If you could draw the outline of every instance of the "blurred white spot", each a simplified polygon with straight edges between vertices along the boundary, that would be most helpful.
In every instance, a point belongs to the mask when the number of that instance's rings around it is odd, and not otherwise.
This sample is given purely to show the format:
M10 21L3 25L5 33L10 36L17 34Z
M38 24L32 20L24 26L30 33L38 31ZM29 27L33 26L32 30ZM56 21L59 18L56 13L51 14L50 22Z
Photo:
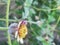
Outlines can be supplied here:
M17 36L17 40L19 43L19 36Z
M58 6L57 9L60 9L60 6Z
M24 2L24 6L27 6L26 2L25 4Z
M37 21L37 25L40 26L43 24L43 21Z
M15 37L16 39L18 35L18 31L16 31L15 33Z
M39 17L37 16L34 17L36 18L34 19L39 20Z
M23 44L24 43L23 38L19 38L20 43Z

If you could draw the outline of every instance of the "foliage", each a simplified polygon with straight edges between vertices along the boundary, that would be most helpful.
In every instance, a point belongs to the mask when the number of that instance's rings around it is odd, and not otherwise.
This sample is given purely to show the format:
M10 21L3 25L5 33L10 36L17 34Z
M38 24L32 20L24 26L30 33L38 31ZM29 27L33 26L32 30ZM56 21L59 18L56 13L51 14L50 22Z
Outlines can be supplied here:
M23 1L21 0L16 1L16 3L18 6L22 6L22 8L20 9L20 12L21 12L20 14L22 15L21 19L27 19L27 21L32 21L32 22L28 22L29 23L29 28L28 29L30 31L31 31L30 34L32 37L29 38L29 42L34 42L35 42L30 44L30 45L40 45L40 43L39 42L42 41L43 45L45 45L46 44L46 45L51 45L52 40L53 41L53 30L55 30L56 27L54 26L54 27L52 27L52 25L50 24L55 23L54 25L56 25L57 21L58 20L59 14L57 15L57 1L56 0L46 0L44 1L44 0L31 0L29 1L29 0L23 0ZM42 41L42 39L45 40L45 38L43 36L45 32L47 36L49 35L50 37L49 37L50 39L48 39L49 40L47 44L47 41ZM23 11L21 12L21 9L23 9ZM32 23L32 22L36 22L36 24L35 23ZM36 39L37 36L39 39ZM58 21L58 24L59 24L59 21ZM39 38L42 37L42 39ZM22 4L21 2L23 2ZM43 20L41 21L41 20ZM55 28L53 29L53 28ZM31 41L31 40L33 40ZM34 41L36 41L34 42ZM17 13L18 14L18 13ZM32 24L31 23L32 23ZM52 32L51 31L52 31ZM29 35L29 34L28 34ZM36 43L35 43L36 42Z
M60 33L58 27L60 28L60 27L59 23L60 24L59 20L60 22L60 7L59 6L60 6L58 2L60 1L58 0L59 1L55 0L15 0L15 1L15 3L12 2L14 2L14 1L10 1L13 3L13 5L10 6L10 12L9 19L13 19L17 20L15 19L25 20L23 19L27 20L28 24L27 26L28 28L28 37L25 37L30 41L27 41L31 44L29 45L43 45L41 44L46 45L52 45L52 43L50 42L52 42L54 38L53 34L54 30L56 30L59 32L58 35ZM48 41L46 41L46 39L47 37ZM59 7L59 9L57 8ZM14 6L14 7L13 8L13 6ZM0 15L0 17L1 17L1 16ZM14 45L14 44L13 43L13 45ZM57 29L58 29L58 30L57 30Z

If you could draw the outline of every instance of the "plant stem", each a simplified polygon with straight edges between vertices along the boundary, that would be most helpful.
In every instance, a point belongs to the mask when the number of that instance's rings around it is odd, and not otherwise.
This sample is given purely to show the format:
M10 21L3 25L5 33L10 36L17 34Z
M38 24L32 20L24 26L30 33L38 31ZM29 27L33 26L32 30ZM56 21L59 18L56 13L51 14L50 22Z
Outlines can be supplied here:
M10 4L10 0L8 0L7 3L6 15L6 25L8 29L9 20L8 22L9 18L9 10ZM11 43L10 34L8 32L8 44L11 45Z

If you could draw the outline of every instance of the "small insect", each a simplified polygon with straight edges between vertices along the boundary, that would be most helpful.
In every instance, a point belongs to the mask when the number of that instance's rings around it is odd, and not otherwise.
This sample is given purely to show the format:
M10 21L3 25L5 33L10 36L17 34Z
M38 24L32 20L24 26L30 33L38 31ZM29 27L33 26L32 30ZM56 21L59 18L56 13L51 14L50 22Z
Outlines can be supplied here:
M20 21L18 25L18 31L16 31L16 33L15 37L17 37L17 41L19 42L19 40L21 44L25 43L23 42L23 38L25 38L28 32L27 29L27 25L26 27L27 23L24 19L23 21Z

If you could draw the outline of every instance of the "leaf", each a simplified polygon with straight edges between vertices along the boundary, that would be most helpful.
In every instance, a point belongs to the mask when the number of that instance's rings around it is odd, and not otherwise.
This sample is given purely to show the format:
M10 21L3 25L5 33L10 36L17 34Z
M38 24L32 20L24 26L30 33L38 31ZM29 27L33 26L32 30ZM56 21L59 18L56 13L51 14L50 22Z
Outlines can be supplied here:
M36 24L32 24L31 27L32 27L34 32L38 35L42 34L41 33L40 26L39 28Z
M30 14L36 14L36 13L34 9L30 8Z
M48 19L49 23L56 21L55 20L55 18L53 16L49 15L48 14Z
M39 2L35 1L34 0L33 5L38 5L38 3Z
M44 38L42 36L38 36L35 38L39 41L44 41Z
M25 3L30 6L31 6L31 5L33 1L33 0L28 1L30 0L26 0Z

